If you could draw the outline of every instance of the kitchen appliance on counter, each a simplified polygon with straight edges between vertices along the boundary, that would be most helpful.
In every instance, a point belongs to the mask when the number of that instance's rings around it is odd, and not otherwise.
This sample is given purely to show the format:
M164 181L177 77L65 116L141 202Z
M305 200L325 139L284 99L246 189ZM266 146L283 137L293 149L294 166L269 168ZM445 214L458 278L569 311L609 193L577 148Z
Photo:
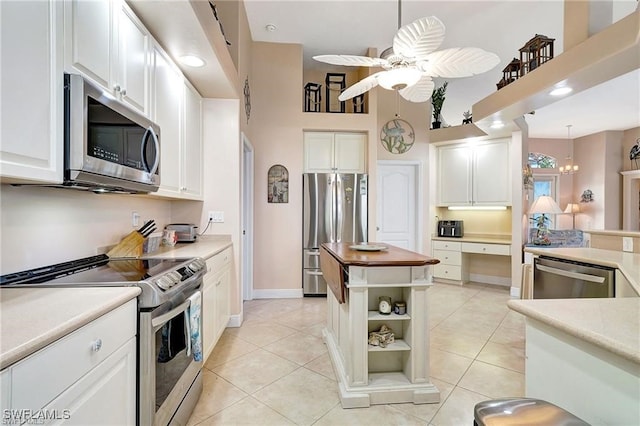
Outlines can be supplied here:
M533 299L595 298L609 298L615 296L615 268L543 256L534 258L534 272Z
M176 233L178 243L191 242L195 242L197 237L197 231L198 226L191 224L170 224L165 226L165 230L174 230Z
M61 186L100 192L145 193L157 191L160 184L159 164L160 160L160 127L145 117L114 98L88 80L77 74L64 74L64 181Z
M181 259L111 259L104 254L35 269L0 276L1 288L30 287L90 287L139 286L142 292L138 297L139 327L137 351L137 408L139 425L166 424L186 424L202 392L202 370L201 345L193 344L192 333L201 330L201 318L191 319L193 313L200 308L201 292L203 277L207 270L206 262L201 258Z
M367 227L368 223L367 204L368 178L367 174L341 174L337 173L319 174L308 174L303 174L303 251L302 270L303 292L304 296L318 296L327 294L327 285L320 269L319 257L321 244L327 242L367 242Z
M464 236L463 220L440 220L437 224L437 233L438 237L449 237L460 238Z

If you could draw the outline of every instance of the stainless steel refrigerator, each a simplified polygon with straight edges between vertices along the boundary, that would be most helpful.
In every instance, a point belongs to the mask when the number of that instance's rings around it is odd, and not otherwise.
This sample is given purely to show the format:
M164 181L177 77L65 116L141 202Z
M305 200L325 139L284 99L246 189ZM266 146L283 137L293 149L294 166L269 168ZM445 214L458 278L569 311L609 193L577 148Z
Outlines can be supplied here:
M309 173L303 175L303 251L302 270L303 290L304 296L326 295L327 291L326 282L322 276L319 263L319 248L322 243L329 242L348 242L361 243L367 241L367 197L368 183L366 174L319 173L315 174Z

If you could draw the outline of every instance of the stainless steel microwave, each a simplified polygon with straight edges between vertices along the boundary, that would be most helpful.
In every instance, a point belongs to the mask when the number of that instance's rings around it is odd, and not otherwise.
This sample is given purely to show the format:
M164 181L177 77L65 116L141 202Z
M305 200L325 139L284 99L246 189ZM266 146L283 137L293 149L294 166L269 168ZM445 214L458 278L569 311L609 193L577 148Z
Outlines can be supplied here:
M79 75L65 73L64 78L64 148L64 186L90 190L96 192L146 193L157 191L160 184L160 129L158 125L113 97L91 82Z

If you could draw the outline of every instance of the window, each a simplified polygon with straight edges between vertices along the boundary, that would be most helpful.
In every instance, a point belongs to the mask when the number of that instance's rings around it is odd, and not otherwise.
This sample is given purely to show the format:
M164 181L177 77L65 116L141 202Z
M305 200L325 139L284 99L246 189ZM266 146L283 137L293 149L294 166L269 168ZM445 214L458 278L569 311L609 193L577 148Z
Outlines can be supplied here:
M534 200L543 195L549 195L557 202L556 190L558 178L557 176L549 175L534 175L533 199L529 202L532 204ZM548 215L550 222L549 228L554 230L555 226L555 215ZM541 214L530 215L532 219L536 219Z
M549 168L557 168L557 160L553 157L540 153L536 153L530 152L528 156L528 162L532 169L535 168L541 169L542 168L548 169Z

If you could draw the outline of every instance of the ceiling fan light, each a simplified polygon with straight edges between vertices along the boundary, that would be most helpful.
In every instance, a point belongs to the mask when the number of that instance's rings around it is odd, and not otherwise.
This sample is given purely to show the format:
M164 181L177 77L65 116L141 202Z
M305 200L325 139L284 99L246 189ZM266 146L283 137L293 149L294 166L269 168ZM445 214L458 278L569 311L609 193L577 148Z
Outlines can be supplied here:
M378 77L378 81L379 85L388 90L400 90L415 84L420 80L422 74L417 68L402 67L390 70L383 73Z

